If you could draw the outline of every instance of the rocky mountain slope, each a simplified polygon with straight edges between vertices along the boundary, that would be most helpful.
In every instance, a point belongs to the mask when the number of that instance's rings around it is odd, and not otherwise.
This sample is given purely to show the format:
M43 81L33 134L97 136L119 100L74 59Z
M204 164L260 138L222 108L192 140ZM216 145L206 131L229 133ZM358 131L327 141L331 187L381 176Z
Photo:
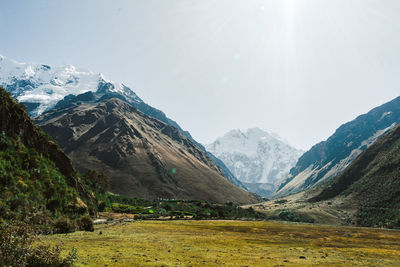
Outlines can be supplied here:
M284 196L298 192L322 183L342 172L360 153L370 146L384 134L393 128L396 124L400 122L400 97L395 99L376 108L365 114L358 117L354 120L345 124L338 128L334 134L325 141L314 146L300 157L295 167L291 169L287 179L280 185L276 196Z
M238 130L232 130L212 143L206 146L206 149L221 159L234 175L249 188L250 191L257 193L265 197L269 197L276 189L277 183L287 176L290 170L296 163L303 151L293 148L277 136L272 135L258 128L253 128L244 131Z
M123 84L107 80L102 74L96 74L86 70L77 68L71 65L67 65L62 67L53 67L48 65L29 63L21 63L0 55L0 82L11 95L27 106L28 111L31 116L35 117L57 106L57 108L66 107L76 105L83 103L96 103L114 97L122 99L142 112L178 129L201 148L205 151L205 148L194 140L191 136L189 132L185 131L174 121L169 118L161 111L145 103L128 87ZM208 153L221 169L228 180L240 187L246 188L229 170L222 162L213 155Z
M176 128L146 115L122 100L117 98L112 98L95 104L84 104L58 107L45 113L37 119L40 127L58 141L62 149L72 158L78 169L83 170L90 168L102 171L110 177L110 191L127 196L153 199L157 197L187 199L200 199L223 203L230 201L238 203L244 203L258 201L257 197L235 186L226 179L218 166L209 158L207 154Z
M377 141L358 156L344 172L337 177L330 183L318 194L310 199L311 202L319 202L342 197L346 199L357 206L354 218L357 224L365 226L394 227L400 228L400 125L396 127Z

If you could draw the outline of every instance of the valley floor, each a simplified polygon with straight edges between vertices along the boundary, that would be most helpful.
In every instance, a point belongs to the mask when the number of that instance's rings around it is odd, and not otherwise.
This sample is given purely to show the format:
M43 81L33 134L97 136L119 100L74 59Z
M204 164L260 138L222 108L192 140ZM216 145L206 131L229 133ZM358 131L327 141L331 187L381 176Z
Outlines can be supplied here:
M75 247L78 252L77 266L218 266L222 265L233 266L291 266L295 265L310 266L400 266L400 231L347 227L338 227L308 224L285 223L281 222L241 221L143 221L96 226L94 232L79 232L40 237L43 243L53 245L59 245L67 251Z

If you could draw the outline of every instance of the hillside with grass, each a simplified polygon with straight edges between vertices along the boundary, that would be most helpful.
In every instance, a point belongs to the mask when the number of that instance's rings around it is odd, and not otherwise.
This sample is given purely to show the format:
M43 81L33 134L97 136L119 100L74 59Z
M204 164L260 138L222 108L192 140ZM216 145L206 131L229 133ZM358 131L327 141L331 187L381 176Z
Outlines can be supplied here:
M59 248L42 245L33 245L38 239L37 234L66 233L78 230L93 231L93 223L90 215L96 215L100 201L95 197L105 190L102 186L103 176L93 171L84 176L76 172L69 158L59 149L58 145L54 142L35 125L27 114L25 106L13 100L9 93L0 87L0 266L72 266L76 258L76 250L71 250L67 256L61 257Z
M0 87L0 194L0 218L4 221L21 220L31 224L39 225L43 228L51 227L55 220L62 218L77 219L86 214L94 215L97 211L98 202L93 191L98 190L89 179L88 175L84 176L76 172L69 159L55 143L34 124L28 115L23 104L18 103L12 99L9 93ZM96 174L92 179L100 176Z

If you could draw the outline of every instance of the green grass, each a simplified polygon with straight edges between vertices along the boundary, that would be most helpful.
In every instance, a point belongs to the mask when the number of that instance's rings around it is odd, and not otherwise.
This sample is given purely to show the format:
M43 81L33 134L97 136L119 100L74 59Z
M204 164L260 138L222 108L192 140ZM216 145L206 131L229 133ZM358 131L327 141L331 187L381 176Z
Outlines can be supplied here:
M241 266L274 266L279 265L290 266L294 265L311 266L400 266L400 232L387 230L362 228L338 227L304 224L252 221L140 221L139 222L97 226L95 232L77 232L68 234L44 236L40 239L46 244L55 245L60 244L67 253L74 247L78 249L78 266Z

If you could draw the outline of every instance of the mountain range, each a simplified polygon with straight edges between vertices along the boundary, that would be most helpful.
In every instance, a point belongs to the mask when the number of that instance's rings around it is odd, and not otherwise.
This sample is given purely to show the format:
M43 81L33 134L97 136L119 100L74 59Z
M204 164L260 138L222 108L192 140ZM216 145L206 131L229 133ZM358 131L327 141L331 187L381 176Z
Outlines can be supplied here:
M232 183L240 187L246 187L234 177L223 163L208 152L174 121L170 119L161 111L146 104L127 86L107 80L100 74L95 74L69 65L55 68L48 65L20 63L2 56L0 60L0 81L14 98L25 104L30 115L35 117L45 131L51 135L73 159L75 164L80 170L85 171L92 168L103 170L111 177L111 190L129 196L153 198L159 197L172 198L196 198L218 202L232 201L238 203L254 202L258 199L256 196L236 187ZM68 114L69 124L56 119L66 120ZM115 136L103 134L115 131ZM82 139L89 143L82 146ZM172 169L176 170L176 174L171 173ZM87 140L98 140L92 143ZM97 131L100 126L102 132ZM132 160L137 162L129 164Z
M84 102L92 103L114 97L122 99L145 114L161 121L176 128L208 154L216 163L223 172L226 178L236 185L246 190L246 188L229 170L224 163L211 154L206 151L204 147L193 139L189 132L185 131L173 120L167 117L165 113L147 104L143 101L126 85L108 80L101 74L96 74L92 72L69 65L58 67L53 67L49 65L32 63L21 63L0 55L0 83L13 97L26 106L30 116L36 117L53 108L72 105L78 105Z
M360 154L393 128L400 122L400 97L370 111L339 127L332 136L304 153L290 146L280 138L256 128L245 131L233 130L205 147L197 142L174 121L169 118L161 111L145 103L127 86L107 80L103 75L76 68L70 65L55 68L48 65L19 63L0 55L0 81L14 98L25 104L30 115L35 117L38 123L59 142L68 155L78 162L78 168L82 170L102 166L105 171L122 171L122 164L126 167L126 173L140 173L140 167L126 163L136 156L143 162L144 170L153 170L151 186L157 184L156 194L152 195L152 190L140 180L130 181L122 194L136 194L146 197L153 197L160 194L166 197L188 197L197 192L206 199L221 202L229 190L221 189L224 193L220 198L206 192L211 184L207 182L206 190L189 191L189 183L179 170L185 170L193 176L194 172L193 166L202 165L212 180L219 181L220 176L238 186L266 197L282 197L312 188L328 181L343 172ZM253 202L258 199L253 195L237 191L238 202ZM178 154L187 158L186 163L178 164L172 160ZM115 193L125 183L113 178ZM177 185L175 177L186 186ZM160 187L165 187L165 192L158 191ZM133 190L134 185L141 189ZM208 181L206 177L200 181ZM76 155L85 155L80 158Z
M212 143L206 146L206 149L223 161L233 174L251 191L265 197L270 197L276 190L280 182L288 175L291 168L294 167L299 157L302 155L303 151L296 149L292 147L278 136L269 133L258 128L252 128L245 130L232 130Z

